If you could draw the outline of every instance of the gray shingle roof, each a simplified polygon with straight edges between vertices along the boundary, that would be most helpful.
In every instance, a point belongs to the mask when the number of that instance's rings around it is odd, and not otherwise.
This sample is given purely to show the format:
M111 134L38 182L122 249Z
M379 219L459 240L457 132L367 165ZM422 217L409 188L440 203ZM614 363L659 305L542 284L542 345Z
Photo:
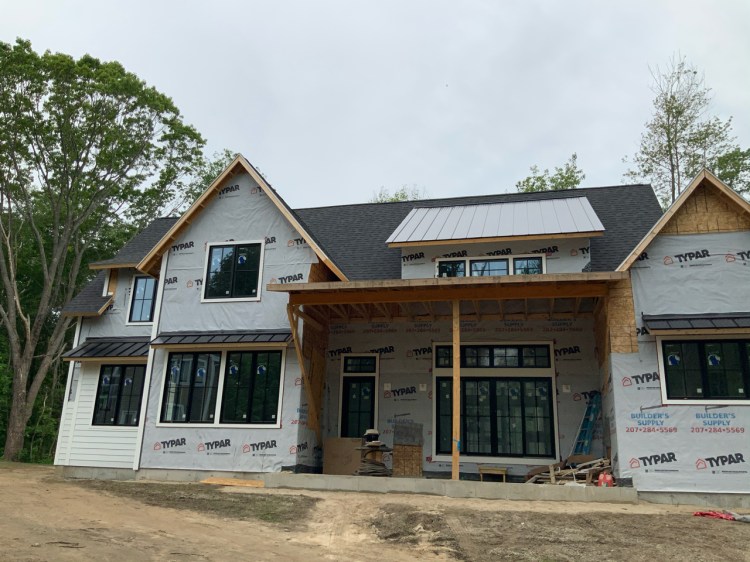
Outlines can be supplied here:
M100 271L94 279L87 284L70 302L66 304L62 311L63 315L68 316L83 316L96 314L106 305L112 300L113 296L102 296L107 271Z
M516 193L388 203L372 203L301 209L294 211L315 236L326 252L351 280L382 279L395 279L401 276L401 249L387 247L385 241L414 207L436 207L513 202L586 196L606 230L603 236L591 238L591 271L614 271L662 215L662 210L650 185L617 186L533 193Z
M113 258L93 263L90 266L98 267L111 265L134 264L138 264L161 239L166 233L175 223L178 219L174 217L157 218L140 232L133 237Z
M203 344L257 343L283 343L291 341L291 332L283 330L266 331L262 330L252 330L222 331L210 331L192 332L184 331L160 333L153 341L153 345Z

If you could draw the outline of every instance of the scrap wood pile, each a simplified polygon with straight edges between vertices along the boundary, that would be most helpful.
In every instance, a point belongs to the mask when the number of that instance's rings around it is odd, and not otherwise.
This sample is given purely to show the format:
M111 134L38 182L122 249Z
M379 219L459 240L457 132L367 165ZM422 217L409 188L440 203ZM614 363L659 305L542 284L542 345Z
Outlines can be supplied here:
M355 473L355 475L362 476L382 476L387 477L392 475L391 469L390 471L383 462L376 460L367 458L363 458L358 469Z
M577 483L589 485L596 485L599 474L611 471L611 466L610 459L606 458L593 459L580 462L572 457L565 461L544 467L539 467L531 470L527 475L527 479L526 483L539 483L556 484L561 485L571 483Z

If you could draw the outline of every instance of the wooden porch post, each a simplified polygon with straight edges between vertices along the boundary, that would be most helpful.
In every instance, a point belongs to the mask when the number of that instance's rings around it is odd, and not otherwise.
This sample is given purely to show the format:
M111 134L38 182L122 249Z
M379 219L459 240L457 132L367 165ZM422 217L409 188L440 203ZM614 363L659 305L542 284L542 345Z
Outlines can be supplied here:
M460 406L461 402L460 389L460 301L454 300L452 303L452 321L453 333L452 338L453 360L453 389L452 412L452 480L459 480L460 436Z

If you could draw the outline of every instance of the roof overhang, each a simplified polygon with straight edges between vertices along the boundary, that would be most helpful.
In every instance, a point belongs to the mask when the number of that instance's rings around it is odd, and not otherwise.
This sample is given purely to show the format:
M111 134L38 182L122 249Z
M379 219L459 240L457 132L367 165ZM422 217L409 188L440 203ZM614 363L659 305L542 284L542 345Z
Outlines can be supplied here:
M125 268L137 268L138 264L137 262L131 263L116 263L98 262L93 263L89 264L89 269L96 270L118 269Z
M487 300L539 299L601 297L608 293L608 284L629 278L629 272L584 272L572 273L488 277L408 279L313 283L277 284L267 284L267 291L289 293L289 305L320 305L422 302L465 300L476 301Z
M237 155L233 161L225 169L161 239L141 261L136 267L141 271L149 275L158 276L159 263L163 254L167 251L172 243L206 206L225 181L238 173L247 172L274 204L289 223L303 236L310 247L321 261L340 279L346 281L347 277L325 252L312 235L300 222L293 212L250 162L241 155Z
M683 314L642 315L643 322L652 335L719 335L750 334L750 312L730 312L729 313Z
M588 238L601 236L605 235L603 231L588 231L581 232L558 234L543 234L523 235L503 236L482 238L442 239L423 241L393 242L387 245L392 248L407 247L443 246L450 244L462 244L489 243L511 241L534 240L553 240L575 238Z
M63 360L68 361L90 362L114 361L122 363L145 363L147 359L150 337L140 337L102 338L90 338L62 356Z
M245 348L257 346L266 348L272 346L286 347L291 340L291 332L287 330L260 330L246 331L212 331L190 332L185 331L160 333L151 343L152 347L203 349L218 349Z
M114 294L109 295L101 298L102 300L98 304L98 308L90 307L68 308L63 309L62 316L67 317L97 317L102 315L112 303L114 299Z

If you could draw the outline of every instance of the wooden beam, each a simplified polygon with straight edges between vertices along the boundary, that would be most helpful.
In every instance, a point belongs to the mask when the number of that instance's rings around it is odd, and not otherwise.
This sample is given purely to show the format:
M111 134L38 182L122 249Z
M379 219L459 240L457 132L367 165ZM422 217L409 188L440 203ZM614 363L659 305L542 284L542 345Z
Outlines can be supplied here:
M385 303L390 302L400 303L415 302L465 300L479 300L518 299L598 297L605 296L608 292L608 286L602 283L579 284L537 284L522 286L441 287L403 290L307 292L290 293L289 302L296 305L337 304L365 304L375 302Z
M460 301L454 300L452 303L452 325L453 331L452 338L453 360L453 375L452 426L452 465L451 476L452 480L459 480L460 472L460 406L461 402L460 387Z
M301 311L298 306L295 310L295 314L304 320L311 327L319 331L323 331L324 327L319 321L315 319L309 314L302 310Z
M475 300L471 300L472 304L474 308L475 315L478 323L481 321L481 317L480 306L479 301Z
M308 418L312 419L315 429L318 442L321 443L321 425L319 421L317 406L312 387L310 376L307 370L299 336L298 329L298 318L295 313L296 311L292 305L287 305L287 313L292 333L292 337L303 381L305 391L308 402Z

